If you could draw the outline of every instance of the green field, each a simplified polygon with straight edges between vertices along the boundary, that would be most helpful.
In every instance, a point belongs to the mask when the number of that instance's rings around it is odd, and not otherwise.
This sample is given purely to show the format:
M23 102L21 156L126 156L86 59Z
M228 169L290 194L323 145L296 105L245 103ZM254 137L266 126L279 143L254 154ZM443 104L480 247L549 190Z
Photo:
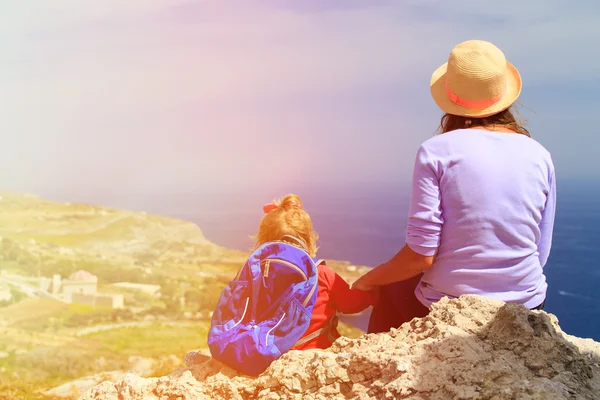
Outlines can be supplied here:
M165 325L155 323L150 326L119 328L69 340L61 336L44 338L47 344L37 344L23 354L12 353L0 361L0 398L13 399L40 399L47 398L39 392L81 377L96 374L103 371L124 370L128 369L128 360L130 355L152 358L157 360L172 355L181 358L190 350L204 347L208 323L204 322L182 324L181 326ZM154 371L153 375L160 375L170 372L176 366L167 364L161 368L160 364ZM101 358L103 362L102 367L98 368L98 362Z

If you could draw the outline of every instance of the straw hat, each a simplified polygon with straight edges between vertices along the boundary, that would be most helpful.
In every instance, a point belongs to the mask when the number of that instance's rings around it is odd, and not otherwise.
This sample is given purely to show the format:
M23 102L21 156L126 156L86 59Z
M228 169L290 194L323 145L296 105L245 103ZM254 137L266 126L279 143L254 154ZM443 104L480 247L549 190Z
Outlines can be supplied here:
M446 113L460 116L481 118L493 115L510 107L517 99L521 91L522 83L520 75L516 68L507 61L503 52L490 42L475 40L470 40L459 44L452 49L447 63L438 68L432 75L430 86L432 96L439 107Z

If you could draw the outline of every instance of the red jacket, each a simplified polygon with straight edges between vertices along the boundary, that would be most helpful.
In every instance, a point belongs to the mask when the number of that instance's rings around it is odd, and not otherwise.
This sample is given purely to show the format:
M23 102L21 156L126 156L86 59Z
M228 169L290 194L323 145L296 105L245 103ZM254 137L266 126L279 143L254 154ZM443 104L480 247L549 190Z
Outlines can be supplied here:
M375 292L367 292L351 289L348 283L340 276L322 262L318 267L318 294L309 327L303 336L303 338L317 331L327 327L332 318L336 316L337 312L344 314L353 314L358 313L375 304L377 297ZM332 327L329 332L325 332L317 337L302 344L296 346L292 349L301 350L316 348L328 348L335 340L341 336L336 327Z

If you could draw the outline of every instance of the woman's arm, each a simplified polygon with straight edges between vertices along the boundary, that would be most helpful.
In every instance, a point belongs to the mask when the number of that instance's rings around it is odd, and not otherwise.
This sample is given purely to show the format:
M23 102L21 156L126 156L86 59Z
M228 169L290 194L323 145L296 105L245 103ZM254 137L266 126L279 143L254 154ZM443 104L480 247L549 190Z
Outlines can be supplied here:
M548 259L550 252L553 234L556 206L556 186L554 169L552 170L549 176L549 191L548 193L545 207L542 213L542 218L539 225L540 233L540 239L538 245L538 250L540 265L544 267Z
M406 237L406 244L392 259L370 271L354 283L353 288L364 290L368 290L377 285L383 285L411 278L431 267L438 249L443 223L441 201L441 193L439 179L439 166L430 155L425 145L421 145L416 156L413 173L409 216Z
M409 246L405 245L393 258L373 269L354 282L352 288L355 289L368 291L377 286L389 284L395 282L402 281L413 277L428 269L432 266L435 256L424 256L412 250Z

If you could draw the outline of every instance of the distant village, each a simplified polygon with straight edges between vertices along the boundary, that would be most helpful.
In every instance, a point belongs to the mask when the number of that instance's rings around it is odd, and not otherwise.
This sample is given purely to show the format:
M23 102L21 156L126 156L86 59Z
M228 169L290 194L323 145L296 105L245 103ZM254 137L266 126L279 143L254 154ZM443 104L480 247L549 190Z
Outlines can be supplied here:
M51 298L65 303L80 304L102 307L108 307L118 309L125 307L123 294L109 293L102 293L98 291L98 277L84 270L79 270L64 278L55 273L52 277L29 277L12 273L2 270L0 274L0 301L10 301L12 297L11 286L30 297ZM110 286L139 290L145 292L156 297L160 296L160 286L127 282L119 282Z

